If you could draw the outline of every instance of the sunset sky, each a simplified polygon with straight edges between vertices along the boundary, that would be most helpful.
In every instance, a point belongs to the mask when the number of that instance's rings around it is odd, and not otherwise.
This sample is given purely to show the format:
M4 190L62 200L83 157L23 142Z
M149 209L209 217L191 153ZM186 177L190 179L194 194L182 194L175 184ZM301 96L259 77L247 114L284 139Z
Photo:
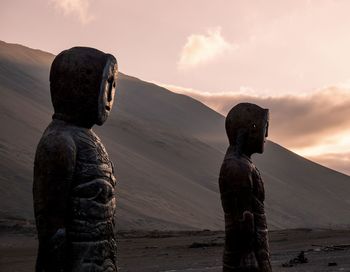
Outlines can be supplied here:
M270 139L304 156L350 175L350 1L322 0L274 0L240 0L218 0L214 1L198 0L126 0L2 0L0 4L0 40L21 44L56 54L63 50L77 45L94 47L113 54L117 57L122 72L165 86L173 91L188 94L224 114L237 102L250 101L271 109Z

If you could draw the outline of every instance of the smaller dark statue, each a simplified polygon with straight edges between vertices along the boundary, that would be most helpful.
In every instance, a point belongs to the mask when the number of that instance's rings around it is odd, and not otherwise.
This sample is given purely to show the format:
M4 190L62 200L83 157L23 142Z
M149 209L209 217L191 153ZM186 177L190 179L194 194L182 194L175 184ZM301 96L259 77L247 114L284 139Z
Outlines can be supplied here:
M34 208L39 244L36 268L37 272L69 271L80 272L117 272L117 249L115 237L115 224L114 220L116 204L115 193L116 180L114 176L113 166L103 145L98 137L91 129L94 124L101 125L105 122L112 108L118 71L116 59L111 55L92 48L80 47L74 47L59 54L52 63L50 74L50 84L51 96L54 109L53 120L46 129L37 147L34 165L34 181L33 186Z
M269 114L268 109L264 109L254 104L246 103L240 103L231 109L226 118L226 130L230 145L226 153L220 172L219 182L222 204L225 216L225 246L223 260L223 272L268 272L272 271L270 261L268 242L268 233L264 208L264 185L260 173L251 160L251 155L255 153L263 153L265 140L268 134L268 130Z

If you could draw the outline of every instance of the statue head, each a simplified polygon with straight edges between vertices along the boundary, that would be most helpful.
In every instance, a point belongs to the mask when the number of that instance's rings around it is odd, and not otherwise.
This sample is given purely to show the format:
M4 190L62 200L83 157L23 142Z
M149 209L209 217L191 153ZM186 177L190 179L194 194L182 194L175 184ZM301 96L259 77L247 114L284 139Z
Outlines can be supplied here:
M226 130L227 135L231 146L233 146L237 152L244 154L249 156L254 153L263 153L265 140L268 135L269 114L269 110L262 108L257 105L249 103L240 103L233 107L227 115L225 124Z
M113 105L118 71L117 62L114 56L107 54L96 49L85 47L74 47L60 53L54 60L51 66L50 75L50 88L52 101L55 112L53 118L63 120L81 126L89 128L95 124L101 125L105 122L109 115Z

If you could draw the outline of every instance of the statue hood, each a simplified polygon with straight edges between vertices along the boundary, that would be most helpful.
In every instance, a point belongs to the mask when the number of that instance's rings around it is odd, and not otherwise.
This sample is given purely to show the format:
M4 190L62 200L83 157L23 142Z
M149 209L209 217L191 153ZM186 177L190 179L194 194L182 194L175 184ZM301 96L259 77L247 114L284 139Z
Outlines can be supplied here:
M105 67L108 62L112 62L116 63L114 56L105 53L96 49L85 47L74 47L60 53L54 60L51 66L50 75L50 87L52 103L54 108L54 112L53 119L60 119L74 124L80 126L90 128L97 122L99 97L103 73Z
M255 142L259 140L262 136L259 132L265 129L269 119L269 110L262 108L256 104L246 103L239 103L231 109L226 118L225 125L227 135L231 146L239 147L238 149L244 148L250 150L255 151Z

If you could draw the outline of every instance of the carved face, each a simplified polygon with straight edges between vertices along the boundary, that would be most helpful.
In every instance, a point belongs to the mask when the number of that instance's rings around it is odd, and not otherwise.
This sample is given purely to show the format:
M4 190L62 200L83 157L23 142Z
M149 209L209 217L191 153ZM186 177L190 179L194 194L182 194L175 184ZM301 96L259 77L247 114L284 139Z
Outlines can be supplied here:
M248 146L251 148L250 153L260 153L260 154L264 152L264 147L266 140L268 136L268 124L269 126L268 114L265 119L264 117L260 122L253 123L252 128L249 135L249 140Z
M268 109L264 109L257 105L249 103L239 103L231 109L227 116L225 125L227 134L231 145L236 147L236 150L249 156L254 153L263 153L265 140L268 135L269 113Z
M98 112L96 124L101 126L107 119L113 106L115 93L116 89L118 70L117 65L115 61L110 58L107 62L103 71L98 101Z

